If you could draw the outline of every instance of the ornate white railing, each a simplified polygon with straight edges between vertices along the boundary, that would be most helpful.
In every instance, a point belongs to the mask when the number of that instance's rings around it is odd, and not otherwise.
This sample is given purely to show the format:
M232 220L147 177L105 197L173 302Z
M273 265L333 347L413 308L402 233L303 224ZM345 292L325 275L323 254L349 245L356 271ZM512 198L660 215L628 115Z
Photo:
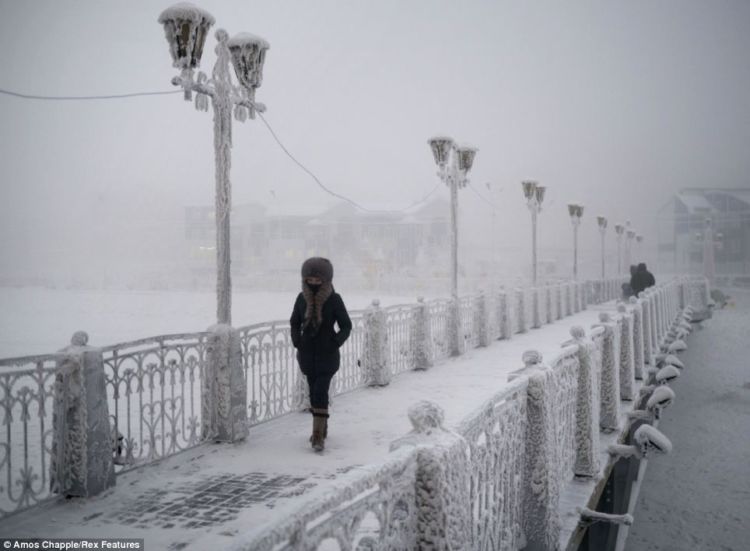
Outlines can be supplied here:
M161 336L101 348L112 429L116 469L121 471L159 460L199 444L203 441L202 407L201 396L206 362L207 332Z
M413 320L417 305L398 305L385 308L385 321L387 329L387 335L388 359L392 374L401 373L412 369L411 360L412 343L411 341Z
M479 311L479 295L470 295L459 298L460 329L459 337L461 344L461 349L464 350L475 348L479 345L480 329L477 314Z
M446 299L438 299L427 302L428 312L428 316L430 327L430 338L431 358L435 361L448 357L450 353L448 340L449 332L448 326L450 319L450 301Z
M332 390L334 395L341 394L361 387L366 384L366 380L360 364L364 353L365 325L364 312L360 311L353 311L349 313L352 324L352 331L349 338L340 349L341 357L341 364L340 369L334 377L332 381Z
M460 423L457 431L469 445L469 498L471 509L471 549L491 551L498 549L519 549L523 540L522 512L523 480L525 461L525 441L527 426L527 381L521 380L498 393Z
M55 378L58 363L64 359L61 355L43 355L0 360L0 429L2 436L0 440L0 517L35 505L50 496L49 470L50 466L53 424L52 420Z
M419 548L417 524L417 452L413 449L403 449L393 453L381 464L361 468L344 476L336 487L323 493L314 494L308 497L299 512L272 526L256 537L239 539L234 548L251 550L264 549L279 551L309 551L328 548L349 549L378 549L400 551L407 551Z
M343 480L333 490L310 496L285 520L264 530L263 534L243 537L236 549L322 549L329 542L341 549L403 549L437 547L486 550L531 548L558 549L562 532L561 493L574 476L597 477L600 471L600 429L612 429L606 416L619 406L632 377L637 378L638 349L646 346L645 325L635 320L650 319L654 337L663 350L671 338L669 329L684 320L679 299L682 282L667 282L618 309L618 314L600 313L600 322L587 334L581 326L571 329L572 340L545 366L538 351L524 353L525 368L513 374L508 384L458 424L454 433L443 426L443 413L438 405L422 402L409 410L414 430L390 446L393 450L383 462ZM573 312L583 307L578 289L558 287ZM392 477L399 494L382 501L379 509L373 508ZM389 512L395 507L399 524L394 529ZM495 317L501 335L504 308ZM620 385L622 369L629 379L624 387ZM613 284L601 288L613 293L620 291ZM513 294L521 293L498 294L498 304ZM410 522L403 522L407 513L412 515Z
M297 366L295 350L291 342L289 322L285 321L274 321L239 328L243 365L247 387L248 405L248 422L253 425L293 411L299 407L302 399L300 392L302 375Z
M112 449L117 473L159 460L215 437L219 433L206 417L214 406L205 396L227 382L206 375L210 362L210 351L223 347L219 333L203 332L150 338L91 350L101 355L112 434ZM0 516L29 506L48 496L54 381L61 355L41 356L0 360L0 408L3 424L0 455ZM333 396L372 384L365 366L374 364L365 347L373 320L380 319L385 330L381 332L383 354L377 355L377 368L396 374L412 369L423 369L450 355L454 307L450 300L442 299L384 308L373 305L379 316L367 316L373 310L350 312L354 330L341 349L341 367L331 384ZM239 369L247 390L247 425L257 424L305 407L307 387L297 365L287 320L257 324L237 329ZM566 314L573 295L565 284L555 284L537 289L509 289L491 293L461 297L458 304L459 351L486 344L498 338L510 338L514 333L531 329L536 319L541 325ZM667 325L665 314L669 301L708 303L708 292L697 283L679 293L660 298L660 304L644 308L640 317L645 361L658 345L658 339ZM607 301L619 295L618 279L590 286L587 294ZM231 402L245 403L244 395ZM586 304L578 301L572 312Z

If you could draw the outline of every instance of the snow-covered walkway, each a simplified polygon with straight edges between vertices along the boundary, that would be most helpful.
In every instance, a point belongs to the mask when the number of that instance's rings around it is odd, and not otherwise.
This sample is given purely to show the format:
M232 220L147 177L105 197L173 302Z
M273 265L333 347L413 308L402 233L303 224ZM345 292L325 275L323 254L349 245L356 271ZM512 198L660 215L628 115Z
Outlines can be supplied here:
M336 398L333 405L326 451L320 456L311 450L308 442L311 426L310 414L295 413L252 428L246 442L235 445L205 445L159 463L118 476L117 487L94 499L51 503L6 519L3 523L3 536L81 537L120 537L144 538L148 549L219 549L233 542L235 536L261 530L273 520L286 515L299 504L295 499L316 488L330 483L351 470L383 459L388 453L390 443L412 429L406 414L408 406L420 400L436 401L445 409L447 426L454 426L505 385L509 373L522 367L521 355L526 350L537 349L549 360L559 351L561 343L569 339L571 326L580 325L589 329L601 310L615 311L614 303L607 303L584 311L550 325L514 336L511 340L494 342L490 347L474 349L423 372L410 372L399 376L387 387L361 389Z

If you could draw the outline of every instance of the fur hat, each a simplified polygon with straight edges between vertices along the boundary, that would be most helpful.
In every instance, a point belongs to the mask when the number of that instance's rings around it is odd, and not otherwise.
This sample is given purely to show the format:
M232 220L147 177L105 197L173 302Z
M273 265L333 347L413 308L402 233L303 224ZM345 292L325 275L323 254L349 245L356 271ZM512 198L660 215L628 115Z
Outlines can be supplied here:
M319 277L323 283L330 283L333 278L333 268L332 264L328 259L320 257L310 257L302 264L301 273L302 279L309 277Z

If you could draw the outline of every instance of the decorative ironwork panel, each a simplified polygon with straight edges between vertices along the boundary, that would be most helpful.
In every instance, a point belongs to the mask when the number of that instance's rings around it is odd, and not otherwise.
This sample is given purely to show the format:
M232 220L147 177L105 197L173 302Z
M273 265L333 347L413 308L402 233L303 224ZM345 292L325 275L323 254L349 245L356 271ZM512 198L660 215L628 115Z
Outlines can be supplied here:
M331 387L333 396L362 387L366 384L364 371L361 367L361 358L363 358L365 337L365 319L363 311L351 311L349 313L352 324L352 331L349 338L340 349L341 359L340 369L333 378Z
M556 425L552 433L555 437L554 448L555 463L559 466L559 474L562 485L573 476L576 453L576 417L578 386L578 373L579 365L577 345L567 347L551 364L553 375L550 380L553 411L552 422Z
M388 339L389 364L393 374L399 373L410 370L413 366L411 365L412 335L411 327L413 323L416 305L399 305L385 308L386 324Z
M257 537L238 542L235 548L239 550L272 549L279 551L311 551L330 548L357 550L408 551L418 548L416 483L417 471L417 450L409 447L389 454L384 463L359 469L341 481L337 488L321 494L311 507L310 502L288 515L281 521L270 526Z
M103 360L112 431L116 471L120 472L167 457L201 443L202 418L201 387L206 365L206 351L207 333L160 336L102 348Z
M248 421L251 426L258 423L272 419L301 407L303 399L300 389L304 388L300 382L302 375L297 366L296 351L291 341L290 328L288 321L275 321L239 328L243 363L248 391Z
M52 442L52 420L56 364L65 356L55 355L44 355L0 360L0 430L2 434L0 441L0 518L35 505L50 497L49 471Z
M477 304L479 297L475 295L461 297L459 300L459 312L461 332L460 337L463 341L462 350L467 350L472 348L476 348L479 344L479 329L477 326L477 320L475 314L480 305Z
M429 316L431 343L431 357L436 361L448 357L450 353L449 347L448 330L448 326L450 318L450 301L446 299L438 299L427 302Z
M469 443L470 457L471 549L491 551L496 550L514 550L520 548L523 541L522 526L523 479L525 464L525 457L527 380L524 378L497 394L460 424L458 431Z

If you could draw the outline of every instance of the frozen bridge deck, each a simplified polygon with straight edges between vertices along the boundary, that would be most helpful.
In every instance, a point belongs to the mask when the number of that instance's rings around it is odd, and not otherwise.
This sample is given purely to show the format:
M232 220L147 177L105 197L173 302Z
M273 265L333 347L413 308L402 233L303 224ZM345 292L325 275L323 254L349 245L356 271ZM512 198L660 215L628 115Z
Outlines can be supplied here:
M640 389L673 320L680 317L680 296L687 284L672 282L625 308L610 300L549 324L436 363L431 369L401 373L386 386L363 387L333 398L326 449L321 455L312 451L308 442L312 422L308 413L294 412L251 427L244 443L205 444L117 476L116 486L93 498L49 501L0 520L2 537L115 537L144 538L148 549L378 549L413 548L440 540L465 549L575 549L582 537L579 507L595 507L613 464L605 447L628 436L628 411L637 407ZM406 413L409 407L422 400L437 404L444 411L444 422L433 415L434 426L415 429ZM586 338L571 342L572 326L585 328ZM521 356L529 350L539 351L543 361L533 355Z

